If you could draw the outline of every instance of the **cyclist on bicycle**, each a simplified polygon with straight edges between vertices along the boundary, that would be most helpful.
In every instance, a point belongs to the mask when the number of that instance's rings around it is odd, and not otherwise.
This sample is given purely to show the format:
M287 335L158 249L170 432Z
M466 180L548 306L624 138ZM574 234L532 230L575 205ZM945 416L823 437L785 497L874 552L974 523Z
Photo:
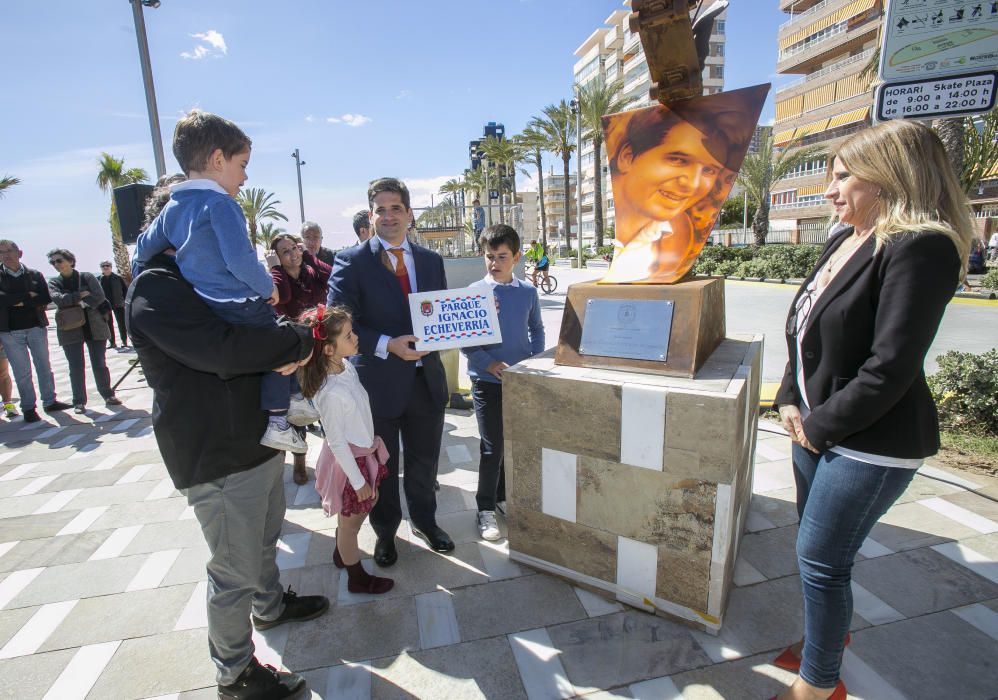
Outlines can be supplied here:
M539 272L543 273L544 280L548 279L549 273L550 261L541 242L538 239L528 251L527 257L534 265L534 269L530 272L532 283L537 288L537 276Z

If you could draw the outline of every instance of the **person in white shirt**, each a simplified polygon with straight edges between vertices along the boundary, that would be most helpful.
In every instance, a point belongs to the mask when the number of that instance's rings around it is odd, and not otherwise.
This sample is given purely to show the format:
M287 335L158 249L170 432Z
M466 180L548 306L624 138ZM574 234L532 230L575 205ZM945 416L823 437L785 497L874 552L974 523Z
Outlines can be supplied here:
M375 435L368 394L361 384L356 370L347 358L359 352L359 340L353 329L351 314L345 307L321 305L302 314L301 322L312 327L315 346L310 361L298 374L304 396L312 401L319 414L325 437L316 468L316 489L321 497L326 516L339 515L333 564L348 571L348 591L356 593L381 594L393 589L393 580L368 574L360 562L357 534L378 497L378 487L387 474L388 451L381 438Z
M989 259L994 262L998 257L998 230L991 235L989 242Z

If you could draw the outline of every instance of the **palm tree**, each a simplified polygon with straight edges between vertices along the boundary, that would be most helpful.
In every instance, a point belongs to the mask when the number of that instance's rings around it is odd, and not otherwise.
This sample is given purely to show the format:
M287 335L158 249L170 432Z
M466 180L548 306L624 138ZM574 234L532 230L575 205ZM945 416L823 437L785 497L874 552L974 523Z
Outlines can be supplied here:
M444 195L450 195L455 196L459 193L463 194L466 188L465 182L459 178L450 178L439 189L439 194ZM458 225L460 225L460 214L458 220Z
M482 191L485 189L485 182L483 168L472 170L465 170L464 183L466 190L470 191L474 193L473 199L480 199Z
M120 225L113 196L113 189L121 186L149 181L148 174L142 168L133 168L125 169L124 160L103 152L98 160L98 172L96 183L103 193L112 193L109 223L111 230L113 255L118 274L124 278L126 282L130 282L131 278L130 262L127 248L122 241Z
M281 228L277 228L276 225L270 222L265 222L260 225L259 236L259 241L265 248L269 248L274 238L281 234L285 233L285 230Z
M546 106L543 110L543 117L533 117L528 125L546 136L550 145L548 150L560 156L563 164L566 236L566 246L571 254L571 214L570 177L569 166L571 155L575 148L575 122L569 104L563 99L559 103Z
M542 157L543 151L549 149L549 142L546 136L533 127L527 126L521 134L516 137L520 144L524 154L524 162L536 166L538 181L538 202L540 211L542 244L546 251L547 243L546 235L547 231L546 215L544 203L543 176L543 161Z
M494 164L499 193L499 204L500 223L505 223L504 208L505 197L504 176L498 173L501 170L506 172L505 178L512 174L514 184L512 189L515 203L515 174L514 165L518 157L517 148L511 139L499 139L493 136L488 136L481 142L481 148L486 160Z
M597 248L603 246L604 224L602 205L602 155L601 150L603 141L602 120L604 116L622 111L635 101L635 97L623 97L620 93L624 83L620 79L608 83L600 76L583 86L577 86L581 115L581 122L584 130L583 139L592 141L594 153L594 224L595 244Z
M236 199L244 213L247 220L249 240L255 249L258 243L258 228L261 222L268 219L288 221L287 217L275 209L277 204L281 204L280 200L271 200L275 195L260 188L241 189Z
M772 133L768 130L764 130L756 153L748 154L744 160L736 180L745 191L748 197L757 207L752 223L756 246L764 245L768 233L770 200L770 195L773 183L781 179L799 165L822 155L824 150L817 146L797 148L799 140L793 140L783 148L774 151Z
M965 146L961 183L968 194L993 170L998 162L998 111L992 111L978 119L966 117L964 126L965 132L964 142ZM979 129L976 121L980 121Z
M5 190L18 184L21 182L19 178L9 176L5 176L0 179L0 200L5 196Z

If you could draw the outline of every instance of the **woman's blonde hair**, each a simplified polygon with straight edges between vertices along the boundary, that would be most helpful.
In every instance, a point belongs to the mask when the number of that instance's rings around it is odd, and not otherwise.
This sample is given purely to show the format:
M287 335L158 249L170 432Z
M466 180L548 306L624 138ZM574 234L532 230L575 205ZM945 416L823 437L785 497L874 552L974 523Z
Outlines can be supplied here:
M968 201L939 138L933 130L917 122L898 119L886 122L858 132L839 145L832 156L837 157L851 175L881 187L874 231L877 249L889 241L891 237L902 233L937 232L948 236L953 242L965 267L974 230Z

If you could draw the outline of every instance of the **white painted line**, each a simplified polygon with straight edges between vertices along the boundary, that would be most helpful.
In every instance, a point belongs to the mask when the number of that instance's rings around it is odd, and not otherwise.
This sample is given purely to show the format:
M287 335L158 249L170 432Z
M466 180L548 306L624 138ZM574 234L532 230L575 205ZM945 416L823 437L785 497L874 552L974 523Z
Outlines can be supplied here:
M0 559L8 552L16 546L21 541L11 541L9 542L0 543Z
M65 437L52 445L52 449L57 449L66 447L76 442L85 437L85 433L77 433Z
M121 433L126 431L132 426L137 423L139 419L135 418L127 419L119 422L115 427L111 429L110 433Z
M875 558L895 553L894 551L869 537L868 536L858 551L861 554L866 558Z
M58 425L48 429L33 438L36 440L40 440L49 438L59 433L67 427L62 425Z
M895 609L853 580L851 584L854 602L854 612L859 614L873 625L878 625L905 619L904 615Z
M633 684L629 686L630 694L637 700L682 700L683 696L681 692L669 677L664 677Z
M529 700L567 699L576 696L575 691L560 660L560 651L554 647L546 628L532 630L508 635L509 640L520 675Z
M917 503L945 516L965 526L984 534L998 533L998 523L967 509L938 497L934 497L917 501Z
M993 639L998 641L998 613L985 605L981 604L974 604L968 606L952 609L951 612L973 626Z
M6 659L34 654L45 641L63 621L79 600L71 600L62 602L47 604L38 609L35 613L7 643L0 651L0 659Z
M174 631L177 631L207 627L207 581L202 581L196 585L184 609L175 624Z
M459 643L461 639L452 600L452 594L447 591L439 590L414 596L421 648L426 649L441 647Z
M120 453L110 454L95 466L93 467L92 471L100 471L112 469L116 466L128 456L128 452L122 452Z
M924 476L940 480L950 484L962 487L971 490L977 490L983 487L979 484L950 472L928 465L924 465L918 469L918 473Z
M340 700L370 700L371 696L372 676L371 669L367 663L347 663L329 667L327 678L325 697Z
M31 495L37 493L54 481L58 475L48 475L46 476L36 477L14 494L13 495L14 497Z
M56 536L79 534L85 531L100 517L107 511L108 506L98 506L87 508L83 510L71 521L58 532Z
M446 450L448 459L452 464L460 464L472 462L472 457L470 452L466 445L462 444L455 445L450 445L446 446Z
M663 471L667 389L660 387L623 383L622 388L620 451L620 463L658 471Z
M167 477L158 482L157 484L150 493L146 496L144 500L148 501L164 499L169 497L174 493L175 489L172 479Z
M736 586L746 586L767 581L766 577L747 561L739 556L736 562L735 569L733 575L733 581Z
M130 483L134 483L140 481L145 474L156 465L151 463L136 465L114 483L120 485Z
M513 578L523 575L524 571L519 565L509 559L508 543L496 544L498 543L478 542L479 550L487 573L490 579L495 580Z
M304 567L312 534L311 532L302 532L283 536L278 540L276 562L281 571Z
M83 489L71 489L56 493L56 495L44 504L33 513L35 515L58 512L60 510L82 492Z
M931 548L946 557L998 585L998 563L959 542L949 542L943 544L935 545Z
M24 476L38 465L38 463L25 463L15 467L0 477L0 481L9 481L21 479Z
M115 529L112 533L89 558L88 561L93 561L109 559L118 557L136 536L143 526L141 525L136 525Z
M577 587L573 587L579 601L590 618L619 612L624 609L620 603L613 601L584 589Z
M638 597L653 599L655 595L657 576L657 546L624 537L618 535L616 582L618 586Z
M153 589L159 586L175 562L181 552L180 548L152 553L147 559L128 585L125 590L127 592Z
M43 700L85 700L99 677L121 644L121 640L84 646L79 649L45 695Z
M0 611L38 576L44 569L44 567L15 571L11 573L2 581L0 581Z
M0 465L1 465L20 455L22 451L20 450L15 450L10 452L0 455Z
M843 662L840 676L850 695L859 698L876 698L876 700L906 700L906 697L891 685L851 650L847 647L844 651Z
M576 523L577 483L577 459L576 455L542 447L542 476L541 481L542 513Z
M756 444L756 454L757 458L760 457L767 461L775 461L787 458L789 456L767 445L763 441Z

